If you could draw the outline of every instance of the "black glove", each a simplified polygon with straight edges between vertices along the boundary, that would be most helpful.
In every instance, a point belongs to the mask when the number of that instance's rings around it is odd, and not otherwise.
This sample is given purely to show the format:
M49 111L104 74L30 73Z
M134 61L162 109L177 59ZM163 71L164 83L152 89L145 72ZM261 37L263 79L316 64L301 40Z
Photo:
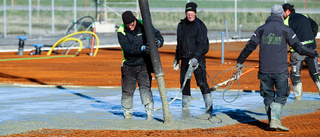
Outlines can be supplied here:
M159 41L156 37L155 39L155 43L158 48L161 48L162 46L160 40Z
M141 51L143 51L148 54L149 54L150 48L149 50L149 46L144 45L142 46L141 47Z
M315 49L315 58L319 58L320 56L320 55Z

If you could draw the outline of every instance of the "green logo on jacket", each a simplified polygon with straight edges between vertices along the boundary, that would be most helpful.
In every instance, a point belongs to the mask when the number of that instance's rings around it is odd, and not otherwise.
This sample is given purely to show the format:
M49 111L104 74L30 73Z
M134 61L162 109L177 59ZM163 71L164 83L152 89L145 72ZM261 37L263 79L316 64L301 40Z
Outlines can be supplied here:
M267 36L263 36L263 40L262 43L264 44L268 44L281 45L282 38L280 37L276 37L275 34L271 33Z

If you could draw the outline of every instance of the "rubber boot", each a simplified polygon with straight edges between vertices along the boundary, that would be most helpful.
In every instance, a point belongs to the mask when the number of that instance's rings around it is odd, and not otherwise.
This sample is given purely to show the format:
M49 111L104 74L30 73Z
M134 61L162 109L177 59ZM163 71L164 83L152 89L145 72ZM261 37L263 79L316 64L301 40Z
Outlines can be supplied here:
M271 111L270 106L265 106L266 113L268 117L268 128L267 126L266 130L269 130L270 126L271 116Z
M153 116L154 102L150 102L149 104L145 105L146 115L147 113L147 119L148 121L152 121L153 120Z
M191 96L187 95L182 95L182 109L189 109L192 98Z
M320 94L320 82L315 82L316 85L319 91L319 96Z
M191 117L190 110L191 109L182 109L182 117L185 118L190 118Z
M282 104L273 102L270 106L271 112L271 118L270 125L269 129L273 131L289 131L289 128L285 127L281 124L281 115L283 107L283 105Z
M293 91L295 96L294 99L297 100L302 100L302 91L303 93L302 88L302 83L300 82L296 84L293 84Z
M131 108L123 108L124 114L124 119L132 119L132 117L133 109Z
M213 106L212 99L212 94L210 93L206 93L208 94L203 94L203 96L205 104L206 109L206 113L211 114L212 114L213 108L212 104Z

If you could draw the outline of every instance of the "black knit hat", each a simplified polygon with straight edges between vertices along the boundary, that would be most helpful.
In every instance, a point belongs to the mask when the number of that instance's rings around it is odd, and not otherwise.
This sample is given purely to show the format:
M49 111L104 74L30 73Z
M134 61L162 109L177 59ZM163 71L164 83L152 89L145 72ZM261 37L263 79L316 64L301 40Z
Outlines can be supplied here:
M186 4L185 12L190 11L194 11L196 13L197 12L196 7L197 9L197 4L192 2L190 2Z
M129 24L135 21L136 19L136 18L131 11L125 11L122 15L122 19L124 24Z
M284 11L289 10L287 9L291 10L289 9L294 9L294 5L288 4L290 3L286 3L282 5Z

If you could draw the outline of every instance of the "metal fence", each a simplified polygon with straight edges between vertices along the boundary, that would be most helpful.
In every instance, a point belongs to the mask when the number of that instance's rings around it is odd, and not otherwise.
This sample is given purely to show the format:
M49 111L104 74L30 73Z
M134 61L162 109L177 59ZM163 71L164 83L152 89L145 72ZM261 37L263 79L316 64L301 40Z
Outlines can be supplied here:
M128 6L135 11L139 17L138 6L138 0L129 0L122 2L107 2L107 0L73 0L72 2L63 0L62 2L66 2L69 4L61 6L61 0L58 5L56 2L60 0L51 0L49 4L49 0L44 1L38 0L26 0L22 1L12 0L3 0L3 18L0 19L0 25L3 21L3 33L4 37L7 37L7 34L20 33L27 34L31 36L35 33L38 34L44 34L42 33L53 35L56 31L61 32L61 26L63 29L63 23L66 29L70 21L71 23L84 16L92 16L95 20L100 22L102 21L121 20L121 15L118 11L113 9L110 5L124 5ZM108 12L110 12L116 16L110 17L108 16ZM48 30L49 26L51 26L51 32ZM77 27L75 23L74 29L76 30ZM28 31L25 30L28 28ZM70 4L73 3L73 5ZM28 24L28 26L25 25Z
M131 10L135 12L137 17L140 18L140 13L138 0L3 0L0 4L3 4L0 9L0 13L3 12L3 16L0 15L0 33L5 37L10 34L39 35L48 35L63 34L66 30L69 24L84 16L92 16L98 23L105 22L111 22L115 24L121 24L121 13L126 10ZM224 26L225 20L229 20L229 24L234 24L234 27L229 28L238 31L237 26L242 24L238 20L243 17L236 16L240 13L270 12L270 5L267 5L268 8L255 8L257 9L238 7L237 5L241 6L245 2L252 2L248 0L174 0L149 0L149 3L152 7L151 12L158 12L158 14L165 17L156 17L155 20L161 23L157 24L160 27L168 28L166 24L177 24L177 21L183 17L185 3L192 1L202 4L201 11L206 11L211 12L210 14L215 13L230 12L230 18L222 19L220 26ZM296 0L262 0L260 2L280 3L291 2ZM315 13L319 14L320 10L312 8L312 9L305 8L303 13ZM220 8L211 8L212 4L219 4L220 3L230 4L224 8L222 4ZM176 17L171 17L173 21L172 22L164 20L174 12L178 12ZM309 5L313 6L319 4L320 2L316 0L309 0ZM307 1L302 2L300 1L302 8L307 5ZM206 21L206 17L203 21L208 22L210 28L211 20ZM175 3L179 8L172 7ZM258 24L264 21L256 21L257 26ZM76 31L76 24L73 30ZM256 0L257 4L260 0ZM215 23L216 26L220 24ZM320 23L320 19L315 19L318 20ZM203 14L205 17L207 14Z

